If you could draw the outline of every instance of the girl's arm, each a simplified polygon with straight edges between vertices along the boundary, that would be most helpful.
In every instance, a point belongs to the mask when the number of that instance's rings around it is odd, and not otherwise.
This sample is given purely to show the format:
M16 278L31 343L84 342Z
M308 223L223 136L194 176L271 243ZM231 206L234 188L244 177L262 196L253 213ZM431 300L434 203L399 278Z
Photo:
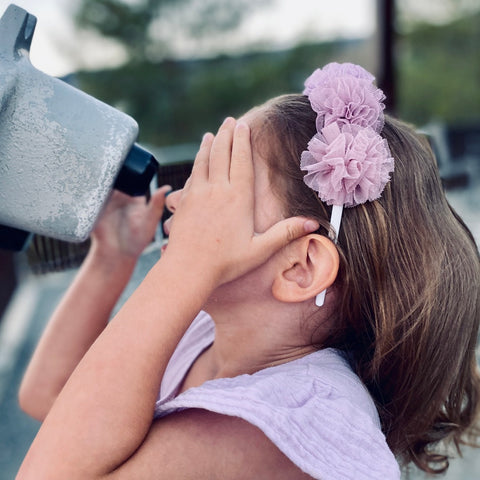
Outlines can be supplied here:
M20 408L33 417L42 421L76 366L107 324L114 306L128 282L140 254L153 237L163 211L165 187L154 193L149 203L145 203L145 198L132 198L118 192L114 193L93 232L90 250L76 277L53 314L34 353L23 379L19 393Z
M211 135L205 136L196 159L192 173L177 207L166 252L127 302L94 343L72 374L44 422L19 472L18 479L87 479L118 478L117 472L140 454L152 428L153 411L163 373L173 350L195 316L216 287L242 275L264 262L276 251L294 239L319 227L313 223L297 218L280 222L263 234L255 235L253 227L253 168L250 149L250 137L247 125L239 124L232 144L235 121L231 119L224 123L214 141ZM128 478L137 478L134 470ZM154 423L161 429L162 422Z

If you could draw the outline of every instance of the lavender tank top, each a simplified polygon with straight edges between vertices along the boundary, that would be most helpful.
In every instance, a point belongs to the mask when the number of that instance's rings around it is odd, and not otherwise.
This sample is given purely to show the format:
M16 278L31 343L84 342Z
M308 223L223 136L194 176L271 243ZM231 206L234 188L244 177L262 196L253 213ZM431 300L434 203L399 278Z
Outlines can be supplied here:
M203 311L194 321L185 334L171 358L165 373L155 411L156 418L188 408L199 408L226 415L239 417L259 428L293 463L315 479L328 480L400 480L400 469L381 432L377 411L367 390L339 352L333 349L320 350L297 360L261 370L251 375L246 374L231 378L214 379L177 395L180 384L188 370L199 354L213 342L215 332L213 320Z

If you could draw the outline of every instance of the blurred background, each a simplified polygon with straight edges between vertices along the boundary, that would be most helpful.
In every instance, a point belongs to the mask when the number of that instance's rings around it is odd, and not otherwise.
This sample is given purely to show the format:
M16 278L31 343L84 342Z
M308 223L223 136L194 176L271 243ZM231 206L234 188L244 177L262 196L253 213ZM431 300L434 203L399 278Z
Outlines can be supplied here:
M386 92L388 112L412 123L429 135L437 154L441 175L450 201L470 227L479 245L480 237L480 79L480 3L476 0L241 0L17 0L13 2L38 18L31 50L32 65L75 86L134 117L140 125L139 141L153 151L160 163L159 180L180 188L188 174L199 140L205 131L214 130L226 115L237 115L277 94L302 91L304 79L316 68L331 61L359 63L376 75L378 85ZM88 247L88 242L72 245L35 235L26 251L15 253L0 249L0 479L12 479L39 425L20 412L15 401L20 378L45 322L72 278ZM467 449L464 461L453 460L446 479L480 479L480 453ZM158 256L158 245L153 244L141 259L125 297L132 290ZM404 478L425 478L413 469ZM0 0L0 16L11 2Z

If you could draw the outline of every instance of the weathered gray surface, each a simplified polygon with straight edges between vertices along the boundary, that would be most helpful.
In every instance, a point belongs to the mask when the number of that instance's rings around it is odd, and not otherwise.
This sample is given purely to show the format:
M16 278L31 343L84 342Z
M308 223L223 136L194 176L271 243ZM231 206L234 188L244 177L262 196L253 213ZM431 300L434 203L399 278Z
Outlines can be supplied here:
M11 5L0 20L0 224L10 226L69 241L82 241L88 236L111 190L116 177L138 133L138 126L132 118L59 80L51 77L34 68L29 60L29 51L36 23L35 17L18 7Z

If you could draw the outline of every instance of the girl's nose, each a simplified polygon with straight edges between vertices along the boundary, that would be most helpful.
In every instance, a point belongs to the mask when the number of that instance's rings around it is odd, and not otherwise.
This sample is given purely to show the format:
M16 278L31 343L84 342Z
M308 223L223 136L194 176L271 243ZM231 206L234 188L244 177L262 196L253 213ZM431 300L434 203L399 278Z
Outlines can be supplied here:
M167 209L172 213L174 213L180 197L182 190L175 190L168 194L165 201Z

